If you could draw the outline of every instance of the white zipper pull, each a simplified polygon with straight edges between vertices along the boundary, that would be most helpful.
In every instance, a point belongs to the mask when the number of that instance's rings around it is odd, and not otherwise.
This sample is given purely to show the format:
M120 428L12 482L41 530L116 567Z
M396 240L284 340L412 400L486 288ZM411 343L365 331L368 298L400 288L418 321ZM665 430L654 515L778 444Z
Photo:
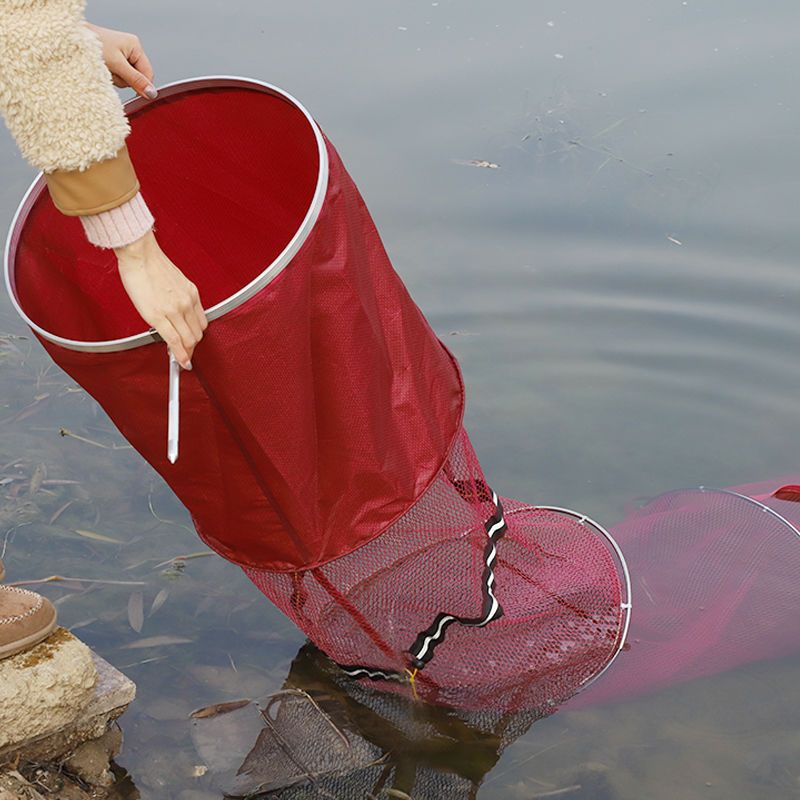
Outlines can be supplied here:
M169 383L168 416L167 451L167 457L172 464L176 462L178 455L179 425L179 382L181 367L169 349Z

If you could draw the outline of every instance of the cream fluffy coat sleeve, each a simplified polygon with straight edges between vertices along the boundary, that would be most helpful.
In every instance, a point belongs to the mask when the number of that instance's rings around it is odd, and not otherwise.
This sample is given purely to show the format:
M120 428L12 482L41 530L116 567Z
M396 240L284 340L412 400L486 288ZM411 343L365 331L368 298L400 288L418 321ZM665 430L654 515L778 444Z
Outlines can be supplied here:
M84 24L85 0L0 0L0 111L24 158L41 171L86 169L91 163L113 157L124 143L130 127L108 70L103 61L101 40Z
M24 158L31 164L46 173L58 170L84 170L93 163L114 157L125 142L130 126L104 60L101 41L84 23L86 0L0 0L0 111ZM80 217L89 242L103 248L118 247L135 241L152 228L155 219L138 192L133 198L104 212Z

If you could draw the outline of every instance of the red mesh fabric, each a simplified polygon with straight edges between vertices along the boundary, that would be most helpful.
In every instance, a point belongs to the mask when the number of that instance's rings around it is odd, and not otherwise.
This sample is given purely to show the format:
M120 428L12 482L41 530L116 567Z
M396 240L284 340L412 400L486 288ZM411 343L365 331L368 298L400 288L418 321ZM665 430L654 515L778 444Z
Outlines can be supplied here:
M503 706L508 710L562 701L606 666L616 652L622 631L621 581L616 563L605 540L594 530L561 513L527 506L501 497L508 529L497 543L494 590L504 614L481 628L452 623L432 659L416 677L417 688L426 699L459 707ZM313 569L284 574L258 569L244 569L252 581L325 652L338 663L402 673L411 663L409 648L440 612L468 618L480 617L484 593L485 523L495 509L467 433L462 428L449 458L426 494L381 536L350 554Z
M570 707L635 696L680 682L729 670L752 661L788 656L800 651L800 592L796 589L800 568L800 536L795 527L800 521L800 504L768 497L780 484L770 482L767 496L760 494L758 503L725 490L680 490L661 495L633 513L611 531L624 552L632 577L633 611L627 651L622 653L606 676L572 702ZM760 503L778 513L771 514Z
M193 371L181 373L180 458L172 465L166 458L168 367L166 346L159 342L113 352L77 352L41 339L52 358L99 402L132 446L161 474L191 513L199 534L210 547L236 564L279 570L306 568L350 552L375 537L410 507L433 480L460 426L465 397L457 361L438 339L391 265L363 200L332 146L325 140L330 169L319 217L296 255L275 278L245 302L210 323L193 356ZM254 88L210 88L161 97L132 115L131 147L144 195L156 212L159 241L198 285L205 308L264 269L298 225L321 166L310 122L286 100ZM58 216L42 183L29 213L19 217L14 234L18 243L10 269L18 301L34 321L53 331L94 338L143 330L124 310L128 301L115 270L98 261L97 250L79 238L79 222ZM76 280L75 290L60 297L58 287Z

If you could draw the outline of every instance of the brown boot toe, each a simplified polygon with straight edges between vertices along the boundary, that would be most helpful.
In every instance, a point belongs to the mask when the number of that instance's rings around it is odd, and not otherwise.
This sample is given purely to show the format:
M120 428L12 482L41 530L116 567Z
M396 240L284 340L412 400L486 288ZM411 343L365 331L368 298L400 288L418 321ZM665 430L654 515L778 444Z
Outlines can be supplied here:
M0 586L0 660L33 647L46 638L55 628L57 612L50 601L36 593L16 587Z

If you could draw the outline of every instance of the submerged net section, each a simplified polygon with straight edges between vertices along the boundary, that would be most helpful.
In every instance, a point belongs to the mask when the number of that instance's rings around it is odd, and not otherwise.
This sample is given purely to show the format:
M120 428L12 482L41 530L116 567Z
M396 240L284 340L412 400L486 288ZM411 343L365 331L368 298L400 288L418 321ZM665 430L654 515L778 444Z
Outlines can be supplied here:
M625 555L632 576L635 607L628 638L629 646L603 680L572 702L572 706L633 697L678 683L726 671L754 661L788 656L800 652L800 592L797 587L800 573L800 503L768 495L754 498L732 490L699 488L673 491L652 499L612 530Z
M619 565L609 544L595 528L559 511L533 507L496 495L487 484L465 429L461 428L443 468L418 502L375 539L353 552L314 569L283 573L245 567L245 571L260 590L351 676L380 682L387 688L419 693L425 699L452 706L481 706L501 695L508 708L559 702L599 672L618 652L622 635L625 598Z
M294 661L285 688L309 693L281 706L236 776L239 783L268 779L281 800L309 797L376 798L407 796L419 800L474 797L504 750L533 724L575 694L570 709L630 697L684 681L721 672L755 660L793 655L800 651L800 597L796 580L800 566L800 487L774 487L749 496L743 491L694 489L671 492L649 501L612 530L631 568L635 606L627 647L604 677L586 691L579 691L609 664L620 644L620 582L614 582L613 550L596 531L565 513L500 498L506 529L496 543L495 590L504 612L481 627L453 623L417 682L421 693L439 703L415 703L408 686L396 682L356 679L309 644ZM396 615L409 612L400 587L406 565L416 563L408 548L372 576L362 573L350 582L344 601L320 601L318 618L305 620L309 635L325 638L343 661L352 663L366 639L374 643L375 669L389 670L408 662L411 653L400 650L417 628ZM484 574L468 565L460 574L450 562L445 583L432 576L430 592L467 614L478 614L487 597L475 589ZM474 458L464 433L445 474L450 486L464 486L462 467ZM448 536L444 524L428 551L437 556L452 541L462 544L475 534L474 550L486 545L472 529ZM475 524L485 512L491 521L496 504L488 504L478 471L466 483L477 488ZM430 619L432 610L419 601L420 624ZM424 496L414 511L418 525L424 524ZM399 648L396 662L383 655L383 646ZM364 625L373 614L377 621L365 632ZM436 489L450 498L447 483Z

